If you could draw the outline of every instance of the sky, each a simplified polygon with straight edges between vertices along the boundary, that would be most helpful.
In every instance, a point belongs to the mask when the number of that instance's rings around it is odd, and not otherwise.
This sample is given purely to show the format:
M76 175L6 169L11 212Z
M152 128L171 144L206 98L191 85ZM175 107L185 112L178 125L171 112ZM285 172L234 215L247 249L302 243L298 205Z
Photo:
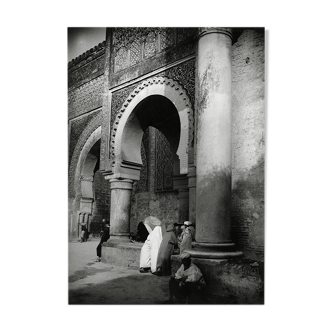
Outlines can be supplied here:
M105 40L106 40L106 28L68 28L68 62L92 48Z

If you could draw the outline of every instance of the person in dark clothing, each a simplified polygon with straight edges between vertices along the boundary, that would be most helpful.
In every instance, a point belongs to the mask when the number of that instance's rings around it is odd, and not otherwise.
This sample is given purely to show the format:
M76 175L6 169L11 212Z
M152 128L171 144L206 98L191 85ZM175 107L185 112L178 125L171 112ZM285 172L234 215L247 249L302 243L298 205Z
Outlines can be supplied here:
M86 238L87 231L85 226L81 226L81 233L80 242L83 243L81 242L86 242L87 240L87 236Z
M166 303L173 304L173 296L177 299L179 303L192 304L194 303L194 300L198 293L199 285L205 284L203 276L200 270L196 265L191 262L190 254L186 253L181 254L182 264L175 274L175 276L172 276L169 283L169 299Z
M96 249L97 253L97 257L99 257L94 261L96 262L100 262L101 260L101 255L102 243L107 241L108 240L110 236L109 231L109 224L106 224L102 233L100 242L99 243Z
M140 222L137 227L137 233L135 239L132 235L131 242L145 242L149 234L149 233L146 227L143 222Z

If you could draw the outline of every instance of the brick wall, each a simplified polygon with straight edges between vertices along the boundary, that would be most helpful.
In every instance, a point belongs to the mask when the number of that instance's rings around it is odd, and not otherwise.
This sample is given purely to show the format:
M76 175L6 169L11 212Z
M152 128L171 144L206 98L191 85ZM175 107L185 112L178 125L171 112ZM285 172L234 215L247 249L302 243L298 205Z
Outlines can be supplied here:
M239 38L232 48L232 86L233 90L232 101L232 185L232 235L233 239L240 249L244 250L246 256L259 260L264 260L264 171L265 137L264 129L265 117L265 111L264 34L264 29L249 29L243 31Z

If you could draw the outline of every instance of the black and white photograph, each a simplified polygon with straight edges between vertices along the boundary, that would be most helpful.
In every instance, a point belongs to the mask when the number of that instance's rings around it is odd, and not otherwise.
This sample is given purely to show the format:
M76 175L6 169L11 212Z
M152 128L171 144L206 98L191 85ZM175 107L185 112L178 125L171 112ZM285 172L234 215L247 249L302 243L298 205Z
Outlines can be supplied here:
M69 145L68 168L69 304L264 304L264 205L265 113L265 27L249 28L206 27L200 28L102 28L68 28L68 52L82 51L89 41L94 45L68 62L68 133Z

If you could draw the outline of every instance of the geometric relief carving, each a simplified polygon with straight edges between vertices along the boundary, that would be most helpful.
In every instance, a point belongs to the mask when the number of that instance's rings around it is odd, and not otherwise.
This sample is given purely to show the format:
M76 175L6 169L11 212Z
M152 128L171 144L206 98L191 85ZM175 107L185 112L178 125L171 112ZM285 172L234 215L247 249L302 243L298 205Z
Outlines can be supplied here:
M136 83L138 84L133 85L115 92L112 94L111 111L110 128L112 129L116 118L119 113L122 106L125 100L129 95L140 83ZM111 137L111 141L110 144L112 144L112 139L115 137ZM109 157L111 158L111 152Z
M194 52L194 38L198 28L118 28L114 28L113 33L113 39L112 52L114 55L114 73L138 64L142 59L142 53L144 59L148 59L154 56L159 52L174 47L176 42L181 44L175 52L169 52L169 61L171 62L180 57L183 57ZM189 43L183 42L184 41L189 41Z
M159 74L161 76L166 76L180 83L182 87L186 90L189 96L192 105L194 105L195 101L195 61L196 60L192 59L169 69L164 72ZM195 127L194 123L195 119L194 112L194 108L192 107L192 112L189 116L189 139L188 143L192 148L194 145L194 127Z
M104 54L94 59L83 66L69 73L68 78L68 86L71 87L74 85L78 85L88 79L92 75L96 75L99 73L101 74L104 70L105 58Z
M156 38L154 32L150 32L147 36L144 45L144 54L145 58L148 58L154 56L156 52Z
M138 182L138 190L139 192L148 191L148 173L149 147L149 127L145 132L143 136L141 145L141 149L142 167L140 173L140 179Z
M141 59L141 44L139 41L135 40L130 46L130 66L137 64Z
M192 60L184 62L165 71L165 75L170 78L180 83L185 89L188 92L192 105L194 105L195 99L195 59L192 59Z
M114 72L117 72L127 67L128 67L128 56L127 49L124 47L122 47L116 52L115 57L114 68Z
M174 28L164 28L166 29L161 29L160 34L160 49L163 50L172 46L173 46L174 42Z
M173 154L170 147L170 144L164 135L160 131L156 129L156 155L155 187L155 191L158 192L173 190Z
M102 106L103 90L103 86L104 76L102 75L88 82L75 89L71 90L68 95L68 109L70 117L71 118L96 108Z

